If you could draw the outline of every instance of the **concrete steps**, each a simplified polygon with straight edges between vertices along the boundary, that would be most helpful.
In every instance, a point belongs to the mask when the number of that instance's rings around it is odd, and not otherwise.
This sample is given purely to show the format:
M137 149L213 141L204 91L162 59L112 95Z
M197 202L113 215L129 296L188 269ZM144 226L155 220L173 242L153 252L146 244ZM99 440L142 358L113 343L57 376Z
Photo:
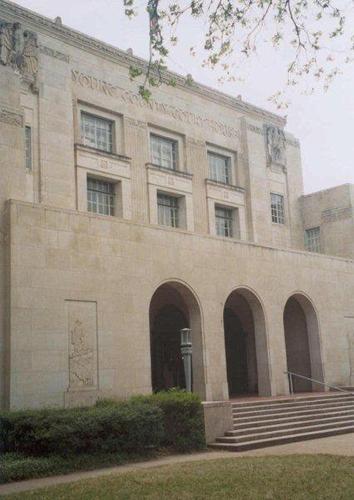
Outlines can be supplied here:
M214 448L232 451L241 451L318 438L354 432L354 395L341 393L330 393L325 395L316 395L285 398L264 399L258 400L232 403L233 428L222 437L217 438L210 446Z

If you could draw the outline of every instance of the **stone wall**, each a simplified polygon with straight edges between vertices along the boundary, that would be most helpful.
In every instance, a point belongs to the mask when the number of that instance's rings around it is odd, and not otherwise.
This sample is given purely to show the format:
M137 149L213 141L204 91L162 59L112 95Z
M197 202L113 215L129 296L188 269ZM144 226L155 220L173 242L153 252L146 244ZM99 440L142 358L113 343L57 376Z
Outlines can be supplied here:
M97 386L92 363L93 348L91 344L90 383L80 387L76 395L79 402L97 395L123 397L136 393L148 393L151 389L149 306L154 292L163 282L176 282L186 286L199 304L202 320L202 353L205 387L204 399L221 401L229 396L227 392L223 322L223 309L227 298L232 291L239 288L247 289L258 297L266 319L266 337L272 394L286 394L288 390L285 372L286 366L283 313L288 298L295 293L308 296L315 309L319 323L321 356L326 382L347 385L350 372L345 316L349 316L354 306L354 269L351 261L300 252L279 250L175 230L19 202L11 202L9 212L11 232L11 376L10 387L12 407L53 405L62 406L68 394L75 401L70 380L70 337L72 330L68 325L68 302L95 304L97 308Z

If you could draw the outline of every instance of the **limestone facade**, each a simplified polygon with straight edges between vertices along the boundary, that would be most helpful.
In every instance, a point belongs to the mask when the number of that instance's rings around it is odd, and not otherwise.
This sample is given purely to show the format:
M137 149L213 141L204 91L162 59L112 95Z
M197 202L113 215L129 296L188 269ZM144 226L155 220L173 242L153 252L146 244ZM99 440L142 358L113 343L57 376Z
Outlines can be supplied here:
M353 186L339 187L328 193L304 196L299 142L286 131L283 118L198 84L187 85L183 77L176 75L177 87L159 87L147 103L136 94L137 83L129 81L128 66L142 62L133 56L60 25L7 1L0 0L0 263L0 371L2 408L17 408L90 404L100 397L120 397L151 392L162 381L174 386L183 377L171 352L176 353L175 337L159 345L160 333L178 324L192 328L193 348L193 388L206 401L228 400L233 379L240 392L257 392L261 395L289 393L286 369L304 370L298 359L308 359L305 374L330 384L347 385L353 384L354 286L354 245L352 213ZM102 197L111 200L106 215L89 210L88 191L98 200L96 181L113 190ZM320 226L324 236L323 255L305 250L304 231ZM109 147L94 147L85 140L84 115L100 121L94 126L98 145L109 139ZM171 167L155 160L153 138L169 144ZM242 330L245 366L235 361L238 347L233 346L232 328ZM177 228L161 222L161 198L176 205L162 214L178 214ZM211 173L211 158L228 168L224 182ZM332 216L327 211L345 209L346 217ZM321 385L300 386L298 390L320 390ZM295 340L297 336L306 338L300 347ZM109 133L98 131L109 124Z

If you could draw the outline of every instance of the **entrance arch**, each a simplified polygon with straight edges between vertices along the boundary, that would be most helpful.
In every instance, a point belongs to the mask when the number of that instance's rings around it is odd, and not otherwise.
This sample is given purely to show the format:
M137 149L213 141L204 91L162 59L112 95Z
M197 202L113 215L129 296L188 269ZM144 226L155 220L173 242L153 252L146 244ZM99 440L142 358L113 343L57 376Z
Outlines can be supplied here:
M180 348L180 329L185 328L191 328L193 349L192 362L192 390L199 394L201 398L205 398L205 385L203 355L202 324L200 306L194 294L188 286L176 281L170 281L159 286L152 297L149 310L150 326L151 370L152 387L153 391L165 390L174 387L185 388L185 382L184 371Z
M319 328L317 316L315 309L309 298L300 293L296 293L287 300L284 310L284 326L287 366L288 371L323 382L323 372L320 341ZM323 386L297 377L293 377L293 386L294 392L300 392L323 391Z
M240 288L233 291L226 300L224 308L224 327L227 376L230 397L245 394L251 394L265 396L271 394L270 373L265 318L261 303L257 296L250 290L246 288Z

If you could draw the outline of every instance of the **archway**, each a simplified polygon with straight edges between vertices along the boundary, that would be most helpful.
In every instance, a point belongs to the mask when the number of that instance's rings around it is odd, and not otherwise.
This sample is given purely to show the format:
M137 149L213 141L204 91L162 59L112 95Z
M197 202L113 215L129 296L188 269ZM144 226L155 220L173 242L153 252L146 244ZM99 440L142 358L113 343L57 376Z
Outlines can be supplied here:
M230 397L241 395L271 395L271 389L265 319L263 309L259 300L253 292L245 288L239 288L230 294L224 306L224 324L225 346L227 377Z
M185 388L185 380L183 364L180 348L180 329L185 328L191 328L193 348L192 365L192 389L205 399L205 390L201 314L198 302L194 294L186 285L179 282L168 282L161 285L153 294L150 304L150 335L152 391L165 390L174 387Z
M287 366L288 371L316 380L323 382L323 373L318 320L316 312L312 304L308 298L301 294L294 294L288 299L284 309L284 326ZM299 392L322 391L324 386L299 377L293 377L293 388L294 392Z

